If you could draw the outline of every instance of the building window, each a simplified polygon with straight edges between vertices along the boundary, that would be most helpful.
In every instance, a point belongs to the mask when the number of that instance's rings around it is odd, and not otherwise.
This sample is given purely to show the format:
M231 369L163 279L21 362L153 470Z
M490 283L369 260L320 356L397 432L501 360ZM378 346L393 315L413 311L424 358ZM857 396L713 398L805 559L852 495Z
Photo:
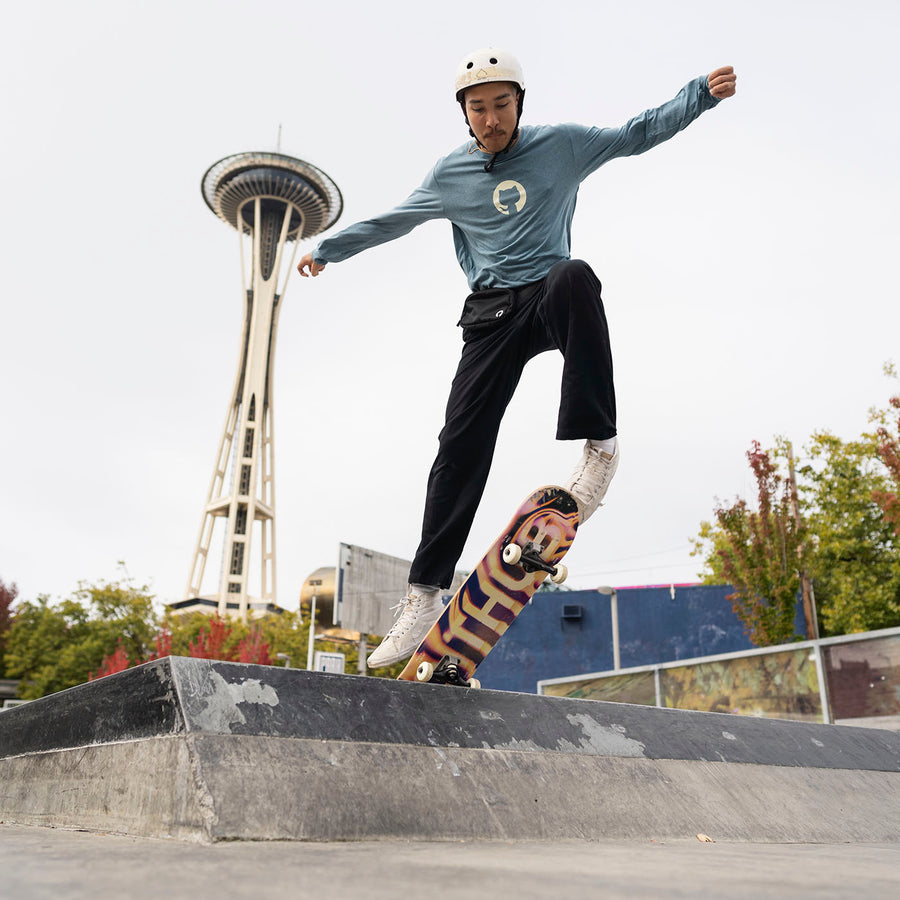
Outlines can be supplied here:
M241 575L243 571L244 551L244 544L241 542L235 542L232 547L232 554L230 570L230 575Z

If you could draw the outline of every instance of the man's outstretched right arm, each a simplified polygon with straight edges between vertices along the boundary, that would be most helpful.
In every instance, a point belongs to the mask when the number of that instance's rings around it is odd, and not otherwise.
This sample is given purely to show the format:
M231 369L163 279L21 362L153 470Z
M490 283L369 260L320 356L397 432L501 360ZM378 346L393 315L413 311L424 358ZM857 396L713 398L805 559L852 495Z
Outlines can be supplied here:
M405 235L415 227L431 219L443 217L443 208L432 172L420 188L415 191L399 206L377 217L351 225L334 236L323 240L313 251L302 258L297 267L303 277L316 276L323 270L328 262L340 262L362 251Z

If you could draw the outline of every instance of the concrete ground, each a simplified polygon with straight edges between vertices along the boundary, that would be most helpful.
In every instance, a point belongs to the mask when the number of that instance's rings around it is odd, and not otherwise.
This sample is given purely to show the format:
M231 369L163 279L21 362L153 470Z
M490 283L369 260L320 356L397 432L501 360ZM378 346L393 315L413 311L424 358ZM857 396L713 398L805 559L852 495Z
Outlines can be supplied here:
M424 898L452 897L541 898L647 897L810 898L900 897L900 844L761 844L688 841L506 842L417 843L394 841L353 843L239 842L204 845L0 823L0 896L5 900L123 900L180 900L184 898L306 898Z

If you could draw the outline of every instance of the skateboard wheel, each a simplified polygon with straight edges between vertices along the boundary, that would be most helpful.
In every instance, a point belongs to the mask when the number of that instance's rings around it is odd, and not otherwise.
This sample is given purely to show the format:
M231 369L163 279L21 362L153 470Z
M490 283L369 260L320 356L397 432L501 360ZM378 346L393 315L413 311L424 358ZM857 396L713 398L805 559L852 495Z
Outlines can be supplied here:
M476 678L470 678L467 683L471 689L481 689L481 682Z
M431 680L434 670L434 664L425 660L418 667L416 671L416 679L420 682L427 682Z
M522 548L516 544L510 543L503 549L503 558L506 563L514 565L520 561L522 554Z
M551 582L555 584L561 584L567 579L568 573L567 567L562 563L556 565L556 572L550 575Z

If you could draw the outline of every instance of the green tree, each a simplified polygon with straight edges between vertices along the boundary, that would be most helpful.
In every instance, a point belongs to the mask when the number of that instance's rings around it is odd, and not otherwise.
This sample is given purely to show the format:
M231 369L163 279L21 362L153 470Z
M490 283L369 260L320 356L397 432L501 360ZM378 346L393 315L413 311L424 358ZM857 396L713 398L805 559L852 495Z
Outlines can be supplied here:
M729 542L726 534L719 526L717 521L704 520L700 524L699 534L689 540L693 546L691 555L702 559L703 569L697 576L702 584L709 585L725 585L730 582L725 572L724 561L729 552Z
M91 611L91 621L95 623L98 633L105 635L104 642L111 652L120 644L132 662L146 660L154 643L159 626L158 617L153 608L153 597L147 585L136 587L127 576L121 581L103 582L98 585L81 584L76 595Z
M86 682L92 673L100 671L104 659L115 652L120 643L130 660L143 660L150 652L158 626L152 607L152 599L144 587L136 588L127 580L123 582L106 582L95 586L81 585L75 596L53 604L47 596L19 604L8 638L6 661L8 674L22 679L18 694L24 699L34 699Z
M220 620L217 615L166 616L161 624L153 611L152 598L146 586L136 587L127 579L80 586L73 596L54 604L45 596L19 605L8 635L8 674L23 680L19 692L24 699L34 699L150 660L170 655L191 656L280 665L275 654L288 654L293 668L306 668L309 633L309 610L266 615L246 623L236 619ZM357 671L358 647L354 640L331 640L317 640L316 649L345 653L347 672ZM402 663L379 671L379 675L390 677L399 673Z
M757 508L753 511L745 500L738 498L730 505L719 505L715 511L715 523L702 522L699 538L694 541L696 555L704 555L709 571L708 582L733 584L734 592L730 597L735 613L744 625L745 631L756 646L765 646L787 642L793 638L797 599L800 586L800 568L805 529L795 521L791 504L792 498L790 481L779 474L776 454L763 450L758 442L754 441L746 455L757 483Z
M850 633L900 625L900 536L890 514L900 484L891 467L892 451L900 446L889 419L889 411L873 411L872 418L879 430L848 443L827 432L815 432L805 450L806 463L797 470L804 532L797 535L806 547L802 563L813 582L820 632L824 635ZM717 508L715 522L701 522L700 534L694 541L694 554L705 558L705 583L728 583L764 568L765 544L754 531L753 515L742 500L730 507ZM764 576L755 582L759 595L768 597ZM790 559L789 542L779 557ZM778 558L777 546L771 546L772 563ZM786 495L782 492L779 501L783 508ZM784 594L791 592L788 578ZM900 408L892 399L892 409Z
M18 693L24 699L35 699L86 681L90 672L98 667L103 657L109 650L98 641L96 629L89 620L89 613L81 603L69 598L53 605L47 596L39 596L36 601L26 601L18 605L16 618L10 630L6 660L8 673L22 680Z
M18 595L18 589L16 584L6 585L2 578L0 578L0 677L5 677L5 653L9 632L13 618L12 606Z
M814 582L819 619L823 634L844 634L900 625L900 540L878 499L890 492L890 478L880 457L877 435L864 435L860 440L846 442L827 432L813 434L807 453L810 461L800 471L807 518L814 548L808 565Z
M285 662L277 660L277 654L286 654L289 658L291 667L305 669L309 639L308 610L307 606L305 618L301 610L284 612L280 614L270 614L263 617L260 623L262 634L270 646L270 655L275 665L281 665Z

